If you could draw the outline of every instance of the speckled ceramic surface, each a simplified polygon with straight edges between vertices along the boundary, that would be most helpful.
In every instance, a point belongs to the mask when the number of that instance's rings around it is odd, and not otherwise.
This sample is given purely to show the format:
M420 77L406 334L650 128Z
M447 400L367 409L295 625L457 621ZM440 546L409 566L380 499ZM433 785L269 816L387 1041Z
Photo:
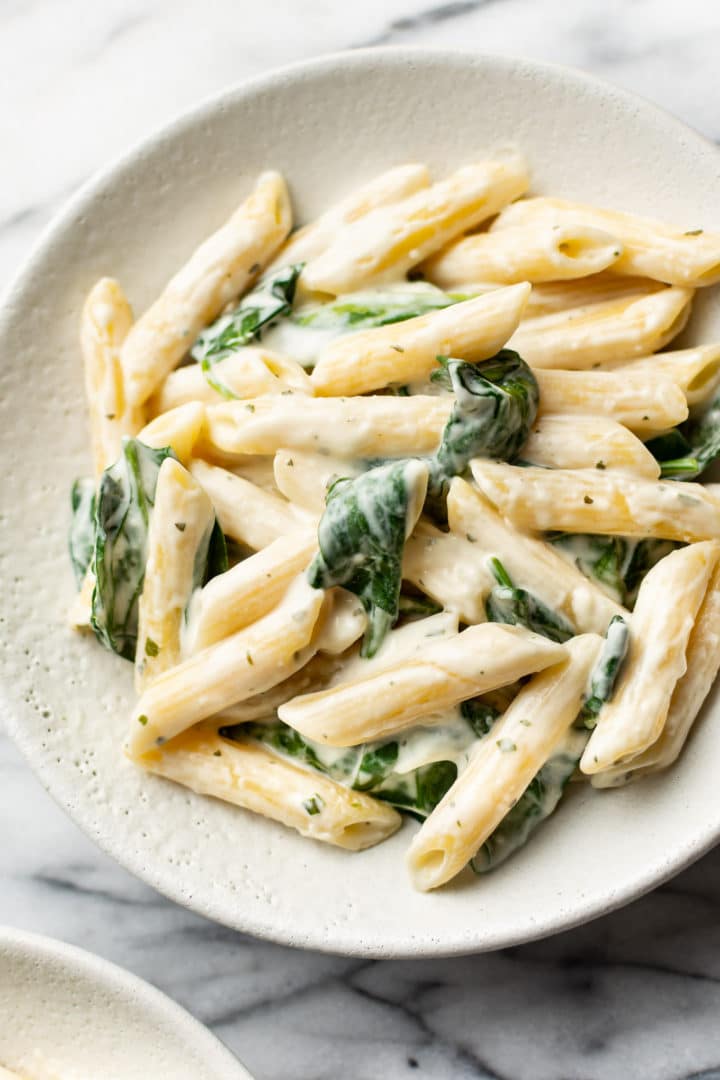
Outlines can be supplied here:
M201 1080L252 1080L247 1072L221 1043L191 1016L156 989L118 967L81 950L47 938L0 928L0 1064L34 1080Z
M613 205L697 226L720 228L720 153L700 136L651 106L579 73L518 60L414 50L346 53L280 72L227 93L170 126L86 187L45 236L5 301L0 328L0 447L4 468L0 554L3 573L0 686L11 732L53 795L102 847L168 896L230 926L288 943L356 954L423 955L481 950L508 945L574 925L639 895L701 854L720 837L720 804L715 795L720 755L720 708L714 695L679 766L671 774L616 792L577 790L525 851L488 879L465 879L429 897L412 892L402 861L414 824L408 823L392 840L359 856L314 845L275 825L137 772L119 753L132 693L130 666L66 629L65 613L73 588L66 552L69 486L89 468L77 339L78 314L85 292L101 273L119 277L139 312L188 253L241 200L259 169L277 166L289 177L298 219L307 219L349 188L392 164L424 159L439 173L509 143L523 147L532 165L534 190ZM715 289L699 302L686 340L720 335L720 301Z

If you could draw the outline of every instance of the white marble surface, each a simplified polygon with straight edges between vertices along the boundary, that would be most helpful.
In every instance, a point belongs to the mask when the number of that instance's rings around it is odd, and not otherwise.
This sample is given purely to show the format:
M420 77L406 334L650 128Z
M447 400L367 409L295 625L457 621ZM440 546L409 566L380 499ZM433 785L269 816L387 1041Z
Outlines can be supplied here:
M54 805L11 745L0 737L0 922L52 935L96 951L156 983L216 1031L262 1080L366 1080L402 1078L524 1080L720 1080L720 851L632 907L552 940L485 957L427 962L366 962L295 952L247 939L200 919L162 899L105 858ZM95 169L196 100L266 68L333 50L371 44L454 45L530 56L585 67L663 104L710 137L720 142L720 5L714 0L468 0L424 5L413 0L366 0L361 5L320 0L202 0L0 0L0 287L61 202Z

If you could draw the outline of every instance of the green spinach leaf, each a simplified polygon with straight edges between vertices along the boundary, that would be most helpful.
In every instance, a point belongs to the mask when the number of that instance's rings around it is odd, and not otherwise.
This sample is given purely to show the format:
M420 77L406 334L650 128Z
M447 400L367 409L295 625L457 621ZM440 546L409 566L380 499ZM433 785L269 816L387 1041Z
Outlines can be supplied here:
M685 480L693 480L699 477L720 454L720 391L712 400L704 413L698 417L692 417L678 427L663 435L648 441L646 445L661 466L661 476L666 479Z
M405 540L417 518L425 491L427 469L421 462L411 460L397 462L371 469L353 479L340 479L333 484L326 495L326 508L318 528L319 552L308 571L308 580L313 587L324 589L340 585L358 595L368 615L368 625L361 654L369 658L376 653L386 634L398 618L402 559Z
M263 329L279 318L287 316L291 313L298 279L304 265L300 263L284 268L271 276L264 278L251 293L246 295L232 311L221 316L201 333L191 350L191 356L200 363L207 380L213 388L227 398L235 398L235 394L212 373L214 365L250 342L259 338Z
M70 556L78 587L82 585L93 554L95 535L94 519L95 515L96 491L95 481L88 479L78 479L73 485L71 492L71 503L72 517L69 538Z
M590 681L590 693L584 703L576 724L591 730L596 726L598 715L602 707L611 697L629 646L629 628L627 622L620 616L614 616L609 623L602 651L594 667Z
M135 439L125 438L120 458L101 475L97 496L95 518L95 538L92 565L96 580L93 594L91 622L97 636L104 646L129 660L134 659L137 636L138 603L144 581L149 523L160 466L167 457L174 455L170 448L152 449Z
M431 284L419 282L366 290L341 296L329 303L304 306L293 314L292 320L296 325L321 330L335 330L339 333L363 330L404 321L450 306L458 301Z
M567 620L549 608L538 599L524 589L516 588L502 563L494 556L490 561L491 570L498 584L491 590L486 601L486 611L488 620L492 622L523 626L556 642L563 642L574 636L575 630Z

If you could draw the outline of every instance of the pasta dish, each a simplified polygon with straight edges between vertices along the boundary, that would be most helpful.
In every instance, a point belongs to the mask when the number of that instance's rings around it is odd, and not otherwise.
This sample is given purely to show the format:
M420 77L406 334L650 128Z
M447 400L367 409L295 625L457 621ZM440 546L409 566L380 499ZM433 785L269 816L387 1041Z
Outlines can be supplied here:
M237 211L195 251L136 322L119 282L104 277L90 290L81 316L81 338L95 475L73 485L70 549L78 586L71 624L133 664L138 700L129 721L126 755L148 772L294 828L305 837L357 851L386 840L408 815L421 822L409 841L407 863L412 882L423 891L444 885L468 865L482 875L512 855L555 810L572 779L604 789L633 781L674 763L720 667L720 486L701 481L720 449L720 343L668 348L687 323L695 291L720 281L720 235L530 193L528 169L519 155L506 154L432 181L422 164L393 167L295 231L286 183L277 172L264 172Z

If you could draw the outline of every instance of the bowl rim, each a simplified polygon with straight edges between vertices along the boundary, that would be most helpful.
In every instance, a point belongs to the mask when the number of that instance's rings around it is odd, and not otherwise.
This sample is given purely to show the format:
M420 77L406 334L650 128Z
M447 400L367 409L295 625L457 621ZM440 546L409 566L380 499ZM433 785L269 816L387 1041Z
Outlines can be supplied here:
M716 155L720 166L720 148L706 136L653 101L577 67L527 58L516 54L486 52L468 48L389 45L335 51L276 67L207 95L197 103L176 113L93 173L59 209L41 231L0 297L0 341L4 335L15 304L39 269L48 248L104 190L145 155L156 151L164 141L173 141L204 118L294 78L310 77L350 65L361 67L371 62L400 66L405 62L504 68L510 77L522 70L554 80L557 84L585 87L634 110L648 124L662 127L669 135L689 140ZM620 908L653 890L698 860L720 840L720 821L707 820L685 847L660 863L649 864L625 887L616 890L610 882L607 889L569 911L558 908L529 922L519 933L503 929L472 939L455 937L448 941L432 937L421 942L409 937L397 945L378 945L358 934L351 942L325 927L307 931L266 921L255 913L243 912L242 923L225 921L209 903L193 903L174 880L161 879L144 861L140 853L128 848L117 849L110 836L98 831L79 814L77 804L54 790L49 770L35 760L33 740L24 736L23 726L0 685L5 730L51 797L98 847L125 869L174 902L240 932L281 945L339 955L384 959L447 957L492 951L533 941L569 930Z
M167 1032L167 1037L176 1040L180 1038L202 1055L207 1064L228 1080L252 1080L242 1064L224 1043L192 1014L154 985L123 967L99 955L56 938L0 924L0 961L6 957L29 957L41 964L49 963L58 965L85 981L92 983L97 990L113 995L121 995L139 1009L145 1010Z

